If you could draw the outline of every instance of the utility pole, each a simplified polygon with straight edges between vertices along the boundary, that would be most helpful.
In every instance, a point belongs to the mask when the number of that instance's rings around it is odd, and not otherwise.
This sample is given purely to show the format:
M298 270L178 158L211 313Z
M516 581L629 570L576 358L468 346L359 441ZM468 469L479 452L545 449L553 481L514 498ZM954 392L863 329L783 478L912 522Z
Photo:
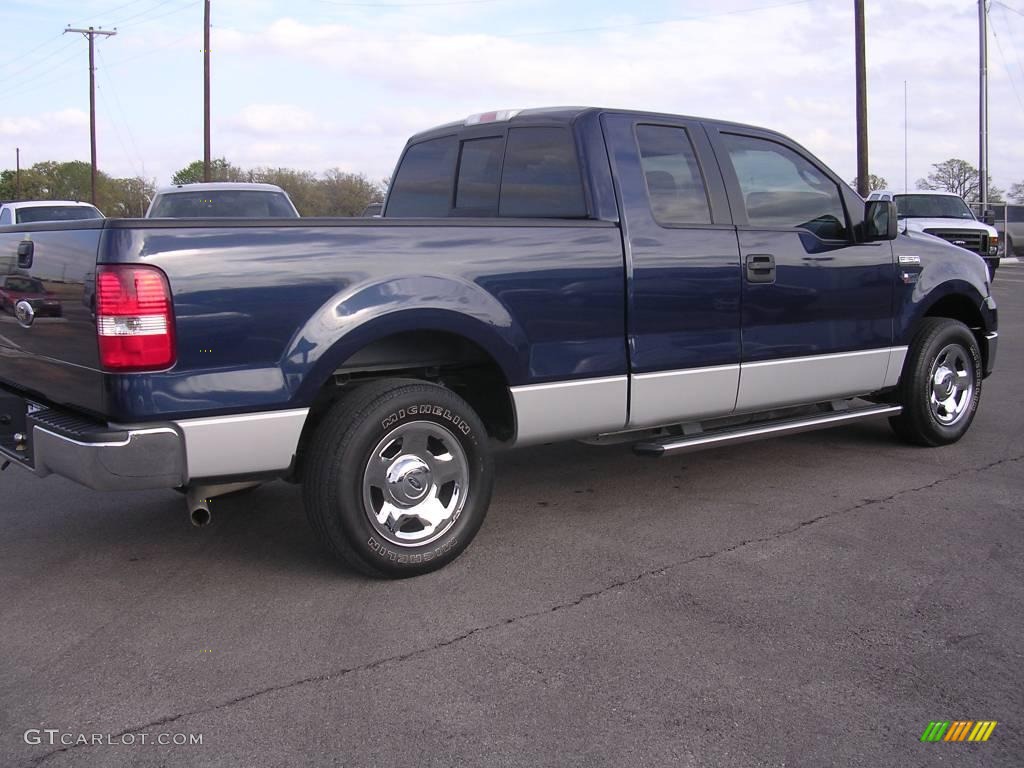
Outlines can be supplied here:
M854 0L855 24L855 59L856 81L856 120L857 142L857 192L865 199L869 194L868 147L867 118L866 63L864 0Z
M94 52L94 39L96 35L109 37L117 34L116 30L108 31L91 27L84 29L67 27L63 33L80 33L87 37L89 42L89 76L90 98L90 131L91 153L91 203L96 206L96 183L97 161L95 111L95 75Z
M210 28L211 0L205 0L204 5L204 129L204 149L203 178L204 182L210 182L211 151L210 109Z
M981 214L983 219L988 215L988 120L987 97L987 17L985 0L978 0L980 43L979 48L980 58L979 99L979 189Z
M16 147L16 168L15 191L15 200L21 200L20 175L20 148Z

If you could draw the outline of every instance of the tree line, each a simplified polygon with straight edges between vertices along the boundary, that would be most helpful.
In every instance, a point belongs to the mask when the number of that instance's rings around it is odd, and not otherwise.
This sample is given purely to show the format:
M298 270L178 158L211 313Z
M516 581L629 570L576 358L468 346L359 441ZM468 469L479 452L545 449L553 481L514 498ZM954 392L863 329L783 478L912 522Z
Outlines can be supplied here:
M382 200L388 183L387 179L375 182L360 173L352 173L333 168L317 173L287 168L258 167L245 169L230 163L224 157L211 161L211 181L271 182L286 190L302 216L359 216L370 202ZM90 197L90 164L83 161L43 161L21 170L20 200L71 200L88 201ZM118 178L97 170L97 206L107 217L140 217L144 215L156 190L155 180L139 176ZM203 181L203 161L195 161L177 171L172 178L174 185ZM0 200L14 200L16 196L16 173L14 169L0 170Z
M346 172L334 167L318 173L282 167L258 167L245 169L231 163L222 157L211 161L211 180L272 183L286 190L302 216L359 216L369 203L382 200L390 180L371 181L365 174ZM90 164L83 161L43 161L21 171L21 200L88 200L90 196ZM109 217L142 217L156 190L155 180L138 176L118 178L97 170L97 206ZM916 182L917 189L954 192L970 203L979 200L979 171L967 161L953 158L932 166L932 173ZM994 186L989 179L989 202L994 203L1012 202L1024 205L1024 181L1012 184L1007 192ZM196 160L173 174L172 184L185 184L203 181L203 162ZM14 200L16 195L15 170L0 170L0 200ZM888 189L888 181L872 173L869 177L869 190ZM857 178L850 185L856 189Z
M924 191L943 191L955 193L968 202L977 202L980 198L980 171L969 162L956 158L952 158L940 163L933 164L931 174L916 181L916 189ZM1013 183L1007 191L994 186L988 178L988 202L998 204L1007 202L1024 204L1024 182ZM888 182L882 177L869 173L869 191L888 189ZM857 183L856 177L850 184L856 189Z

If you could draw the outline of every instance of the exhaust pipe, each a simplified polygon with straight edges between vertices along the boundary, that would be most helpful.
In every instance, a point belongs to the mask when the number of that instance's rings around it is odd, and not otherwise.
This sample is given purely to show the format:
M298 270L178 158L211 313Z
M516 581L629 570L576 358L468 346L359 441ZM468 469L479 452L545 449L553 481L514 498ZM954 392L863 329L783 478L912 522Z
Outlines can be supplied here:
M189 488L186 492L186 502L189 512L192 525L199 527L207 526L211 520L211 515L209 505L210 495L206 493L209 488L200 486Z
M198 527L202 527L209 524L211 520L211 515L209 510L205 503L191 509L190 518L193 526Z
M211 523L210 501L215 497L259 486L261 483L257 481L247 481L243 482L214 484L206 485L202 484L191 486L185 490L187 507L192 524L197 527L203 527Z

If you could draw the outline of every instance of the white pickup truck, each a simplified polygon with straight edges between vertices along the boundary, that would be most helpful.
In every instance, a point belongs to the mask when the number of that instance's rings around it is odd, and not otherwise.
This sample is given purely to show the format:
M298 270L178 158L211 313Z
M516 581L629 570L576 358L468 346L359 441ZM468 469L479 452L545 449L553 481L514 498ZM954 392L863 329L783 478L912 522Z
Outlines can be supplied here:
M978 254L984 259L988 267L990 279L1000 264L998 235L995 228L977 220L970 208L961 197L954 193L935 191L923 191L901 194L886 190L871 192L867 200L895 201L897 209L900 232L908 230L933 235Z

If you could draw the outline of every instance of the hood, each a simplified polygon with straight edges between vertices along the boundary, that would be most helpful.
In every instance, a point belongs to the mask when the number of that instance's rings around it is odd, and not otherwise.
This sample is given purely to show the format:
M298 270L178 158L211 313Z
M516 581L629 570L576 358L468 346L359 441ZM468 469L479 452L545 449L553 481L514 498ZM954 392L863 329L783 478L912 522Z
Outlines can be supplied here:
M944 218L907 218L898 220L900 232L907 228L911 231L922 232L927 229L965 230L986 232L990 237L995 237L997 233L995 228L978 221L970 219Z

